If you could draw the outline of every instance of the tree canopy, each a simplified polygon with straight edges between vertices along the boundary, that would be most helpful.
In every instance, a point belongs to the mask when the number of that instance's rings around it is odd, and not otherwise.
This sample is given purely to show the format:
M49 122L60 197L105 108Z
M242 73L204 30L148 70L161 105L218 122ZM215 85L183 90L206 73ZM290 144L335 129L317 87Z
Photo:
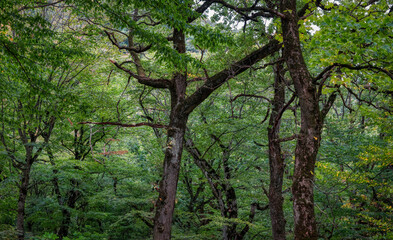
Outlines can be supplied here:
M47 0L3 0L0 4L0 239L222 239L226 240L255 239L393 239L393 145L392 117L393 107L393 0L347 0L339 1L317 0L142 0Z

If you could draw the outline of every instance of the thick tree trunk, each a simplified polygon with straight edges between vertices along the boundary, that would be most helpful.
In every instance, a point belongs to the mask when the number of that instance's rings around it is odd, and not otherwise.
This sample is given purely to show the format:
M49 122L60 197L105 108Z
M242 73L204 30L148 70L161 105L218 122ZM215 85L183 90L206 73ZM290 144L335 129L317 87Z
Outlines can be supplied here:
M19 196L17 206L17 218L16 227L18 236L18 240L24 240L25 231L24 230L25 207L25 205L28 191L30 176L30 172L33 161L32 157L28 156L26 160L26 163L21 170L22 172L22 176L21 183L19 187ZM26 155L32 155L30 154L26 153L28 154Z
M293 198L293 206L295 227L294 228L295 239L298 240L304 239L313 240L318 238L317 226L315 218L314 207L313 189L314 171L316 158L320 144L322 123L321 114L319 110L319 105L315 87L312 82L312 78L308 70L303 57L300 42L298 27L298 18L296 10L296 0L282 0L281 12L285 13L285 18L281 19L284 44L284 56L299 99L301 114L301 127L297 142L295 153L295 161L292 190Z
M175 201L175 196L180 166L183 144L184 135L189 114L213 92L228 80L250 68L255 63L277 51L282 47L277 40L273 40L265 46L253 52L242 59L232 64L227 68L206 79L205 83L189 96L185 99L185 94L187 85L186 78L185 69L179 67L177 72L170 81L166 79L152 79L143 76L144 72L141 65L136 64L141 68L137 70L139 75L135 74L114 61L112 61L116 66L129 74L133 77L137 78L139 83L147 85L156 88L160 88L169 89L171 96L171 108L170 121L168 126L167 141L167 147L164 160L163 175L160 183L159 196L156 205L156 212L154 220L153 237L155 240L160 239L170 239L171 233L171 224ZM172 40L176 51L181 54L186 53L185 36L181 29L174 29ZM202 11L211 4L210 2L202 5ZM136 55L132 56L135 61ZM130 42L132 45L132 38Z
M268 132L269 148L270 183L269 188L269 205L272 228L273 239L278 240L282 240L286 239L285 234L285 226L286 222L284 218L282 189L284 170L284 159L281 152L281 147L280 142L276 140L279 139L281 117L279 116L279 112L283 109L285 102L285 84L283 80L283 68L282 63L278 63L275 68L274 98L272 103L273 107L272 112L270 116Z
M159 189L159 197L156 203L156 213L154 221L155 222L153 232L153 239L158 240L168 240L171 236L171 227L173 214L175 203L176 190L178 181L183 145L184 135L186 126L187 118L186 116L182 116L176 111L172 111L171 116L171 122L168 129L167 146L165 154L163 173Z
M314 207L313 189L314 171L316 158L319 147L320 138L321 136L319 126L309 126L310 122L314 122L308 115L304 121L298 139L295 154L295 163L292 188L295 224L295 239L317 239L318 237L317 227L315 218ZM302 115L306 114L302 110Z
M182 155L184 138L188 116L185 112L185 105L184 105L186 86L186 75L177 72L173 77L171 86L169 88L171 95L171 105L170 122L168 127L167 140L162 177L159 188L159 196L156 202L156 212L154 220L153 237L154 240L167 240L171 238L171 228L175 203L176 192L180 168L181 159ZM180 53L185 53L185 36L183 32L175 29L173 35L174 48Z

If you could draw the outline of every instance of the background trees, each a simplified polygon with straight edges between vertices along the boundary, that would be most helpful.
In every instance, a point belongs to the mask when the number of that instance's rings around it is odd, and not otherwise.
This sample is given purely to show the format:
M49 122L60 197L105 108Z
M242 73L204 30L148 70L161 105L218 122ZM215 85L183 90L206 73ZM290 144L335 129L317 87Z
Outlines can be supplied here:
M392 97L391 40L392 4L388 1L343 1L336 3L321 1L207 1L60 1L54 2L2 1L0 42L2 46L0 82L1 104L0 157L0 235L5 238L72 239L149 239L226 239L351 239L362 238L391 239L392 194L391 183L391 103Z

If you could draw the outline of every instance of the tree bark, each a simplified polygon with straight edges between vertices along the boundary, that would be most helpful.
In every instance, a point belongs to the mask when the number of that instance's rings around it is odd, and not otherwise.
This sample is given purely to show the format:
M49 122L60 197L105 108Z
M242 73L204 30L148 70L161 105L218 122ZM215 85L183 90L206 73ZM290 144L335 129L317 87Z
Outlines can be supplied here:
M187 78L180 68L171 80L163 79L152 79L145 76L141 65L137 63L137 67L142 68L137 70L140 75L134 73L130 70L113 61L112 62L115 66L137 79L139 83L155 88L169 89L171 96L171 104L170 121L168 126L167 141L167 147L165 153L164 164L162 178L160 182L159 196L156 202L156 212L154 220L153 239L170 239L172 216L174 208L176 190L179 173L181 157L183 148L183 141L189 114L207 98L212 93L228 80L249 69L252 65L273 53L277 52L281 48L281 44L277 40L272 40L263 47L254 51L242 59L232 64L227 68L206 79L203 85L199 87L196 91L186 98L185 95L187 85L186 80ZM173 37L174 49L181 54L186 52L184 32L176 28L173 33ZM202 4L202 8L210 6L208 4Z
M314 197L313 193L315 164L318 151L320 146L322 130L324 119L332 106L336 98L336 92L332 93L328 99L322 110L320 110L319 102L321 94L321 86L318 90L308 69L303 57L299 34L299 15L304 15L304 11L296 12L296 0L282 0L280 10L285 16L281 18L282 31L284 48L283 53L288 69L294 84L296 93L299 99L299 103L301 112L301 126L300 131L297 137L297 142L295 152L295 161L292 187L294 220L294 230L295 240L314 240L318 239L318 233L314 210Z
M162 177L159 188L159 196L156 202L156 212L154 220L153 237L154 240L167 240L171 238L171 228L175 203L176 192L180 168L184 137L188 116L185 112L184 102L186 87L186 75L177 72L172 79L172 84L169 88L171 96L171 105L170 120L168 128L167 140ZM183 32L175 29L173 34L174 38L174 48L180 53L185 53L185 36Z
M169 126L167 140L167 148L165 154L164 164L162 178L159 188L159 196L156 202L156 212L154 220L153 239L156 240L168 240L171 236L171 226L175 202L176 191L178 180L182 152L183 146L183 142L187 118L185 115L180 114L176 111L171 111L171 120Z
M220 146L223 152L222 165L224 172L224 178L223 189L225 193L226 199L226 208L225 217L229 219L238 219L238 210L236 192L231 183L229 182L232 180L231 173L231 169L228 163L230 155L230 146L225 146L220 142ZM223 230L224 236L223 234L225 240L236 240L238 235L236 229L238 223L233 223L229 224L225 224Z
M25 231L24 230L25 207L25 206L29 184L31 167L34 161L30 153L26 153L27 157L26 158L26 163L22 169L22 175L21 184L19 187L19 196L17 206L17 221L16 226L18 238L18 240L24 240Z
M230 68L223 70L210 78L188 98L185 98L186 84L186 76L179 73L175 74L169 86L171 97L171 105L170 122L168 127L167 144L165 155L162 179L160 183L159 196L156 202L156 212L154 220L153 237L154 240L168 240L171 236L171 225L175 202L175 197L182 153L184 136L187 122L189 114L211 94L216 89L229 79L243 72L257 62L275 52L279 50L282 46L276 41L272 41L262 48L257 50L239 61L231 65ZM178 30L174 30L174 47L180 53L185 53L185 40L184 33Z
M295 224L294 229L295 239L300 240L304 239L313 240L318 238L317 225L315 220L313 190L314 172L316 158L320 144L321 136L322 121L319 109L319 105L316 88L312 81L312 77L308 70L303 57L300 42L298 27L298 16L296 10L296 0L281 0L281 12L285 14L285 18L281 18L284 47L283 53L299 100L301 112L301 127L297 142L295 153L295 162L292 189L293 199L294 222Z
M282 190L284 170L284 159L281 152L281 143L278 141L279 137L281 118L279 112L284 108L285 100L285 85L283 79L284 72L282 63L278 63L275 67L274 98L272 102L273 109L269 121L268 133L269 149L270 184L269 187L269 204L273 238L274 240L285 240L285 229L286 221L284 216L283 205L284 200L282 194Z

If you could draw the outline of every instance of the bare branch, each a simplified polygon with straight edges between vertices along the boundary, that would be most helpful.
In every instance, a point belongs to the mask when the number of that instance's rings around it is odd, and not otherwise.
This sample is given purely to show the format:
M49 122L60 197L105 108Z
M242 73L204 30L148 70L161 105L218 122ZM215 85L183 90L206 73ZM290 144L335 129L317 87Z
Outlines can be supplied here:
M18 11L21 11L27 9L43 8L45 7L52 6L65 1L66 0L61 0L51 3L47 3L39 2L35 3L38 5L34 6L24 6L19 8Z
M185 101L186 110L185 113L190 113L212 93L223 84L230 79L236 76L250 68L254 64L258 62L268 56L276 52L281 48L281 44L276 40L271 40L268 44L261 48L254 51L250 54L237 62L234 63L227 68L211 77L189 97Z
M371 106L377 109L384 110L392 114L393 110L382 106L378 106L373 103L372 101L368 101L364 99L363 99L357 94L353 92L351 88L347 87L345 87L351 95L352 94L359 102L363 102L366 103Z
M89 18L80 18L79 20L87 22L89 24L93 24L101 27L101 28L109 30L113 32L116 32L124 36L128 37L128 35L127 34L123 32L118 30L118 29L111 28L109 27L94 21Z
M356 65L337 63L335 63L327 67L319 74L313 79L313 83L314 83L323 77L326 73L330 71L335 67L345 68L353 70L375 70L379 72L383 72L385 74L393 80L393 73L381 67L374 66L370 64L366 65Z
M276 65L276 64L284 61L285 59L283 58L281 58L276 61L268 63L258 67L253 67L250 69L254 70L265 69L266 67Z
M260 123L261 125L266 122L270 113L270 109L271 111L270 106L270 104L264 118Z
M168 128L168 126L167 125L157 124L147 122L143 122L135 124L128 124L117 122L91 122L88 121L84 122L80 122L77 124L86 124L103 125L109 125L125 127L133 127L148 126L154 128Z
M381 67L377 67L372 65L359 66L355 66L348 64L344 64L336 63L334 64L342 68L347 68L353 70L361 70L365 69L372 70L377 70L378 72L382 72L386 74L388 76L393 80L393 73L388 70L385 69Z
M335 66L329 70L325 72L326 71L323 71L324 73L321 81L320 81L317 93L317 97L319 98L320 97L322 93L323 87L326 81L331 75L332 70L334 70Z
M131 51L137 53L141 53L146 51L150 49L152 46L151 44L147 46L143 47L142 46L137 48L129 46L122 46L120 45L115 37L113 32L111 33L107 32L109 31L104 30L104 31L108 37L112 44L112 45L116 46L119 50L124 50Z
M201 14L207 10L214 2L213 0L208 0L206 1L200 6L195 10L195 12ZM200 16L194 16L190 17L187 21L189 23L190 23L197 19Z
M296 94L293 94L291 98L283 107L278 113L274 122L274 123L273 130L271 131L275 131L274 129L277 128L278 124L279 123L281 118L283 114L290 105L295 99L296 98Z
M293 140L298 138L298 134L294 134L294 135L288 137L276 139L273 140L279 142L284 142Z
M220 0L214 0L215 3L218 3L230 9L231 9L245 17L251 20L255 20L256 15L266 17L270 17L277 16L281 18L286 18L284 14L275 10L274 9L261 6L255 6L255 3L252 7L244 8L239 8L230 4L229 5L226 1ZM258 13L253 16L249 16L244 12L249 12L252 11L259 11Z
M350 113L354 111L354 109L349 106L348 105L346 102L342 93L340 90L341 89L337 89L343 104L345 108L347 108L350 112Z
M262 144L255 141L253 141L255 145L262 147L266 147L269 145Z
M321 115L322 119L324 119L332 106L333 106L333 104L336 99L337 95L337 91L333 92L329 97L327 103L326 103L321 111Z
M322 79L325 75L326 76L325 74L329 72L335 68L337 66L333 64L334 65L331 65L327 67L314 78L313 79L313 83L316 84L318 80Z
M263 99L269 102L269 103L271 102L269 98L259 95L245 94L239 94L234 97L236 98L231 99L231 102L235 101L237 98L242 97L246 97L259 98Z
M122 70L127 73L131 76L137 79L139 83L156 88L169 88L170 84L171 86L171 81L167 79L153 79L148 77L142 76L136 74L130 70L121 66L121 64L119 64L116 62L112 60L110 60L116 67Z

